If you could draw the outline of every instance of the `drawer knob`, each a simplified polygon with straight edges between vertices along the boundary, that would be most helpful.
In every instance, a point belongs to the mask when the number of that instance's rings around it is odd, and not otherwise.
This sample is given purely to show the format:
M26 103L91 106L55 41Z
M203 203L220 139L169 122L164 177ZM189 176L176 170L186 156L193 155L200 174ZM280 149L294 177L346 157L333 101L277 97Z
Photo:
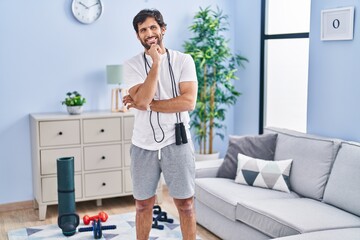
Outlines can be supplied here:
M60 131L58 134L61 135L64 133Z
M101 129L100 132L102 132L102 133L106 131L103 129Z
M104 182L103 181L102 186L106 186L106 183Z
M101 159L105 160L107 158L104 156L102 156Z

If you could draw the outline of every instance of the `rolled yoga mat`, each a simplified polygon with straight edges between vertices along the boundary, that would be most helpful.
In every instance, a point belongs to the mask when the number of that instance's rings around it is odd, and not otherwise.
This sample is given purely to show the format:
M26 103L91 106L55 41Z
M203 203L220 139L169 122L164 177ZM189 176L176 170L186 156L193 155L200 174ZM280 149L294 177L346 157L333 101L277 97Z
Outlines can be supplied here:
M79 217L76 213L75 199L74 178L74 157L66 157L57 159L57 169L58 203L58 225L62 230L62 231L65 236L71 236L76 233L76 229L79 224Z

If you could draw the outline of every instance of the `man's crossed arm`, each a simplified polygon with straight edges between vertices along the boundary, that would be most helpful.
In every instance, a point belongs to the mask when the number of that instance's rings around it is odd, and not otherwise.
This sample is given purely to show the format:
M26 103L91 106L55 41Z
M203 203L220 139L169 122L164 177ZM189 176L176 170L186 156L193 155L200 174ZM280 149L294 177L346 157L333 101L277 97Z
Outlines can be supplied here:
M140 110L147 110L149 105L152 111L158 112L169 113L173 113L187 111L192 111L195 107L197 95L197 81L190 81L188 82L181 82L179 85L180 91L180 95L177 97L165 100L150 100L150 102L148 98L150 90L146 91L146 86L142 85L145 83L136 85L129 90L129 94L123 98L123 104L127 106L128 109L133 108Z

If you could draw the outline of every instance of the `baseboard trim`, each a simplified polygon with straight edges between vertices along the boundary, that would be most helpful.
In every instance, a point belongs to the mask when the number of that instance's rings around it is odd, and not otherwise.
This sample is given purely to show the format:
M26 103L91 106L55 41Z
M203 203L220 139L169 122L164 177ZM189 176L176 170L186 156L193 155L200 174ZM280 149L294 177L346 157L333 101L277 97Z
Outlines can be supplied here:
M34 207L33 201L29 200L30 201L14 202L15 203L0 204L0 214L1 212L14 211L19 210L30 209Z

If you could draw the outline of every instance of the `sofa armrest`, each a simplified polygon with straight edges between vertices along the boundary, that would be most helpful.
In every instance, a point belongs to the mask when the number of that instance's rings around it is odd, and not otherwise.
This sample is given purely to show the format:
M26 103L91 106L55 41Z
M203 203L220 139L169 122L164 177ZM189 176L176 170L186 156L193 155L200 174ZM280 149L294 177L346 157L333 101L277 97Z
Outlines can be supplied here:
M215 159L217 160L212 160L196 161L195 164L195 177L198 178L203 178L216 177L217 173L217 172L219 168L223 162L223 159Z

